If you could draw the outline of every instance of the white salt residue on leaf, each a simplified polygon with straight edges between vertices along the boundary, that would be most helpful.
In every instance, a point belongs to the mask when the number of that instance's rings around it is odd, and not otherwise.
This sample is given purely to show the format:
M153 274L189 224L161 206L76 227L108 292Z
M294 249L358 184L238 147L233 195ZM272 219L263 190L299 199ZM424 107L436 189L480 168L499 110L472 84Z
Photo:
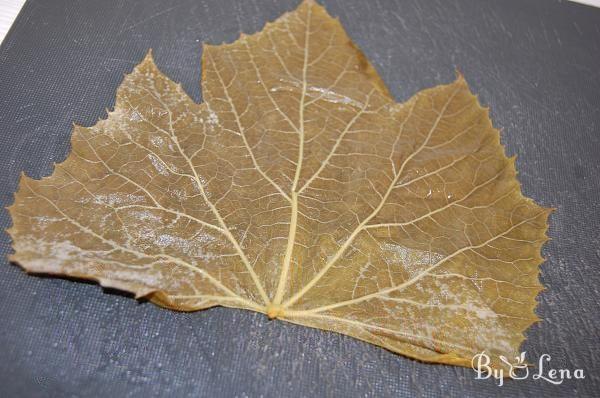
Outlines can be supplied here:
M132 121L137 122L141 122L143 119L142 115L139 113L137 109L132 109L130 113L129 114L129 120Z
M337 93L329 89L318 87L309 87L307 92L307 96L314 98L318 98L332 103L337 103L350 105L359 108L363 108L364 106L362 103L351 98Z
M29 260L28 266L38 272L54 272L56 267L72 261L82 254L82 250L69 241L57 241L49 242L38 239L30 239L15 242L15 250L26 252L29 250L41 251L45 256Z
M150 142L156 147L162 147L164 144L164 140L161 136L157 135L155 135L150 138Z
M209 114L207 122L212 126L217 126L219 123L219 119L217 115L214 111L209 109Z
M165 164L154 155L153 154L149 154L148 156L152 164L159 174L164 175L162 176L167 176L170 174L169 173Z
M94 203L99 204L113 206L118 205L133 204L145 201L145 196L141 195L137 195L126 193L111 193L109 194L96 194L93 199Z
M32 223L38 227L42 227L42 228L47 225L54 222L59 222L65 220L62 218L55 217L41 216L36 216L31 218L36 222Z
M486 305L485 307L481 306L476 303L468 301L461 306L467 311L477 315L478 318L482 319L493 318L497 318L498 314L488 307Z
M139 220L139 221L148 222L148 221L158 223L162 221L161 217L147 210L143 210L139 211L131 211L130 214L135 218Z
M215 240L213 236L206 234L200 234L192 239L188 239L167 233L160 233L153 229L149 228L145 228L138 231L138 238L151 243L145 245L141 242L137 242L137 245L150 247L154 245L163 248L167 248L175 249L188 256L207 261L212 260L220 256L206 251L206 247Z
M169 193L174 197L178 199L179 202L183 202L188 198L186 193L184 190L180 189L169 189L168 192Z
M112 269L106 272L104 279L111 280L132 282L136 284L142 284L151 287L158 287L161 285L162 279L159 274L148 272L148 269L140 269L140 271L136 271L135 269Z
M380 245L380 246L384 253L386 260L390 266L396 266L408 272L409 276L412 276L420 272L424 267L430 266L442 260L444 256L438 253L408 248L404 246L388 242Z

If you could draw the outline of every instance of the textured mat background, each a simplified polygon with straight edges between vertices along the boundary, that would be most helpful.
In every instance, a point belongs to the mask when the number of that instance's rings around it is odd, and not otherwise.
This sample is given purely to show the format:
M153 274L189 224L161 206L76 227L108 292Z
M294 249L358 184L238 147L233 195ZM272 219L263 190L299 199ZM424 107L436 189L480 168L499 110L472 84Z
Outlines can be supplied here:
M571 3L546 0L372 1L324 0L329 12L340 17L351 36L366 53L400 101L421 89L453 80L455 67L461 70L483 103L490 105L493 123L500 128L509 154L519 154L518 168L525 193L543 205L559 208L551 217L550 242L544 247L545 262L541 278L548 289L540 295L538 313L545 321L530 328L524 348L530 361L545 353L551 354L554 368L584 368L587 379L555 386L540 380L513 381L500 388L491 381L475 380L471 369L425 365L348 337L268 320L259 314L220 308L189 314L175 313L111 292L107 294L95 285L50 278L30 277L4 259L11 249L8 235L0 234L0 397L99 396L103 395L141 397L162 396L416 396L591 396L600 394L600 248L600 10ZM207 1L121 0L28 0L0 51L0 198L2 207L11 204L21 170L37 178L51 173L53 164L66 158L72 121L89 125L105 115L104 108L112 106L117 85L151 46L158 64L172 79L179 81L196 101L202 100L199 86L201 42L233 41L240 32L256 32L266 22L295 7L296 0ZM11 224L6 211L1 210L0 223L2 230Z

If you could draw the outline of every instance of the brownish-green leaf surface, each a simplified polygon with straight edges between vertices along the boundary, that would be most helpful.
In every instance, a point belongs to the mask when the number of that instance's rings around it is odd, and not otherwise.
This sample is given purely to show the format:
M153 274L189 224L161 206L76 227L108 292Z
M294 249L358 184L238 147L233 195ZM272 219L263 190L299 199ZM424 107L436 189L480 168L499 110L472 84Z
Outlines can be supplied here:
M454 83L422 91L403 104L396 103L377 74L340 25L318 4L308 1L252 36L242 35L234 44L204 47L202 70L203 104L197 104L156 68L150 55L125 78L118 91L115 109L93 127L74 127L71 154L49 177L37 181L24 176L10 211L13 221L14 260L29 272L57 274L96 280L105 286L126 290L166 307L181 310L197 310L218 305L248 309L299 324L340 332L421 360L468 366L474 353L486 351L500 367L499 356L516 357L525 331L535 320L535 297L542 288L537 278L549 212L521 194L513 159L507 159L489 118L460 75Z

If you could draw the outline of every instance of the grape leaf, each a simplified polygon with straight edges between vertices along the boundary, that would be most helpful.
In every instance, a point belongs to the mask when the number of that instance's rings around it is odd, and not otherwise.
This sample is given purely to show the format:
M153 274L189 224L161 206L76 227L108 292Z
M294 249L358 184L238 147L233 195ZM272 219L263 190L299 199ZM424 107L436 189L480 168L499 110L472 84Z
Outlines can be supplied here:
M194 103L181 88L158 70L150 54L121 82L113 111L92 127L74 126L70 156L49 176L38 181L23 175L10 212L14 223L10 230L15 252L11 258L29 272L54 274L94 280L105 286L126 290L167 308L189 311L220 305L256 311L297 324L339 332L424 361L469 366L474 354L484 351L492 357L493 367L504 367L498 357L517 357L525 329L538 319L534 313L536 295L542 289L538 276L549 211L522 195L512 158L507 158L486 109L482 108L461 75L452 83L419 92L404 104L396 103L373 67L348 37L339 22L313 1L305 1L295 10L266 25L260 33L242 36L232 44L204 47L202 62L203 104Z

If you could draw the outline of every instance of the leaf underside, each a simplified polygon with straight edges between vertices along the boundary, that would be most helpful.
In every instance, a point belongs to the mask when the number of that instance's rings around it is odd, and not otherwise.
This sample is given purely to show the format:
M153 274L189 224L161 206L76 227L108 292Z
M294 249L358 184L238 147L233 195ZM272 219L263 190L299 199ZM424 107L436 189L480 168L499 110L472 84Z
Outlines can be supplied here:
M94 280L105 286L126 290L168 308L190 312L218 305L253 310L293 323L340 332L422 361L469 366L473 355L485 350L497 368L504 366L498 356L517 357L524 332L535 320L536 296L542 287L538 280L541 247L545 240L549 212L522 195L512 158L507 158L486 109L482 108L461 75L452 83L419 92L404 104L396 103L372 66L348 37L339 22L310 0L253 35L243 35L232 44L204 47L202 62L203 104L194 103L179 86L158 70L149 54L119 86L114 110L92 127L74 126L70 155L50 176L37 181L23 175L10 213L14 224L9 230L15 251L11 258L29 272L54 274Z

